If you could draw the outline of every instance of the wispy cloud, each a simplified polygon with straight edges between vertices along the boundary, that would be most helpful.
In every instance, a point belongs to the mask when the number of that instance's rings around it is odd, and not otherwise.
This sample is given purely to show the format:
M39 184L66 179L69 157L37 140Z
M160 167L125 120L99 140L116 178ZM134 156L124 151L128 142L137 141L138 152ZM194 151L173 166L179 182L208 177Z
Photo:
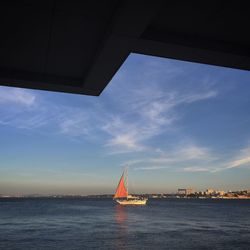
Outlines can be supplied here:
M134 170L150 170L148 171L153 170L151 171L156 170L167 169L170 167L166 166L149 166L147 167L135 167Z
M104 123L102 127L100 128L110 137L108 138L104 146L110 148L109 153L113 154L120 153L125 153L133 151L141 151L145 148L140 144L140 139L138 133L139 132L137 127L136 122L126 122L118 115L114 115L113 117L109 117L104 120L103 123Z
M34 91L25 89L6 87L0 87L0 124L4 126L8 126L23 129L33 129L45 125L47 122L47 118L43 116L40 112L37 112L39 107L38 102L37 94L34 93ZM8 107L8 109L5 108Z
M228 163L227 169L235 168L248 165L249 167L250 165L250 147L245 147L247 148L242 149L239 154L239 155L235 157L235 159Z
M82 99L81 104L82 108L68 105L64 102L59 103L46 99L46 96L38 99L39 94L34 94L35 92L22 89L12 88L2 88L0 94L0 103L7 103L21 104L26 107L34 107L28 112L25 110L19 110L12 113L3 111L0 120L0 124L14 126L24 129L34 129L43 127L47 127L54 132L68 136L81 138L93 137L93 134L98 134L99 143L104 147L107 154L116 154L147 151L151 151L150 140L164 133L176 130L175 122L181 118L178 107L217 97L217 91L214 89L210 89L208 85L203 88L202 86L197 89L182 90L181 88L175 88L158 82L166 72L170 72L169 78L164 77L165 81L174 79L174 74L180 74L180 69L168 64L166 68L158 64L149 64L141 68L142 72L138 78L128 81L129 73L126 73L126 69L121 70L120 75L125 73L125 77L120 77L113 81L103 95L94 101L87 98ZM200 157L206 153L204 149L188 148L179 153L189 159ZM158 161L168 161L169 155L164 158L158 159Z
M227 169L230 168L236 168L244 165L248 165L246 164L250 165L250 155L248 156L246 156L240 159L235 160L231 162L227 168Z
M144 147L138 144L132 134L120 134L122 135L117 135L117 136L109 140L109 142L105 146L118 147L118 151L116 151L120 153L123 152L135 151L139 151L143 150ZM119 148L120 146L121 150L119 152Z
M247 147L240 150L241 151L236 151L234 156L231 155L231 154L227 157L215 158L210 162L205 162L205 167L201 162L199 166L195 165L182 168L181 171L188 172L206 172L215 173L228 170L230 169L244 167L250 167L250 147Z
M45 131L47 127L53 134L62 134L74 137L74 136L78 137L88 135L90 134L91 126L94 121L90 116L91 112L83 110L77 107L72 107L69 105L59 104L55 101L46 100L46 95L42 95L37 91L33 91L22 89L0 87L0 124L6 126L29 130L34 130L43 127ZM6 111L6 105L10 108Z
M35 103L36 97L31 91L24 89L15 88L5 87L1 87L0 92L0 104L8 104L6 105L12 104L16 104L20 105L29 106L33 105Z
M166 163L179 162L191 160L205 160L207 161L212 159L213 157L209 151L209 149L204 147L200 147L196 145L192 144L188 144L184 143L175 148L174 148L167 153L163 153L160 157L158 157L151 159L152 162L159 163Z
M178 150L180 151L176 153L178 154L176 155L181 155L182 159L187 160L199 159L203 159L210 160L212 158L213 158L211 154L209 149L204 147L199 147L193 144L192 144Z
M217 96L218 92L214 90L211 90L206 92L200 93L195 93L190 95L184 96L183 97L183 101L187 103L191 103L207 99L212 98Z
M87 121L87 117L83 114L74 115L75 112L74 111L72 116L72 114L68 114L68 116L64 116L64 118L62 118L62 120L59 125L60 133L71 136L78 136L89 135L91 130L89 126Z
M150 156L143 158L130 160L123 163L124 166L128 166L134 169L139 170L153 170L170 169L170 167L173 171L182 172L203 172L207 171L210 172L215 169L211 169L206 166L214 162L218 159L208 148L198 146L193 143L186 143L186 142L165 151L159 150L152 151Z
M250 148L248 145L247 147L242 149L238 152L232 157L228 157L229 159L231 158L231 160L228 160L224 161L224 163L216 165L211 171L212 172L218 172L235 168L246 167L250 168Z
M202 167L190 166L192 167L185 167L182 169L181 170L181 171L186 172L213 172L213 169Z
M129 115L125 114L114 115L113 119L107 120L103 128L111 137L105 146L112 147L114 151L116 151L115 147L123 148L125 152L130 152L134 150L140 151L147 148L144 144L147 140L168 130L173 128L173 124L179 118L179 114L175 110L176 106L185 105L217 96L217 91L212 91L201 93L182 94L170 91L167 93L162 90L157 90L155 95L149 94L154 92L154 88L152 85L150 91L148 86L145 91L146 92L136 94L135 92L129 99L129 105L123 101L123 105L131 107ZM202 153L200 152L186 152L189 153Z

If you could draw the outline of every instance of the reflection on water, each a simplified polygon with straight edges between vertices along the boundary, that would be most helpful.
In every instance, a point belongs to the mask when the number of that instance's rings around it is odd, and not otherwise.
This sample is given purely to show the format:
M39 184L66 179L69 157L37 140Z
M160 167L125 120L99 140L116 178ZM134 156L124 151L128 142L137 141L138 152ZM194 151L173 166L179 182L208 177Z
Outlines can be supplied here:
M127 226L128 220L128 214L126 209L127 208L120 205L117 205L115 208L115 219L117 226L117 239L114 243L115 247L115 249L129 249L128 246L128 224Z
M117 205L115 209L115 219L117 223L119 226L124 228L126 226L127 218L128 218L127 215L126 207L120 206L122 205Z

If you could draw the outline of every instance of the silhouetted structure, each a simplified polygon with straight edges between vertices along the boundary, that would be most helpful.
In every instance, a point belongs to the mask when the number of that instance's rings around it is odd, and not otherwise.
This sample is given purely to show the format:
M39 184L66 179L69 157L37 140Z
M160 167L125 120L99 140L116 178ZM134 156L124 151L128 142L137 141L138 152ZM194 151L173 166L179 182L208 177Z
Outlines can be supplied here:
M99 95L128 56L132 52L198 62L250 70L250 35L249 31L250 15L250 10L248 2L226 1L188 1L126 0L122 1L114 0L91 0L87 1L65 0L56 1L48 0L39 1L29 0L23 1L0 1L0 24L1 28L0 51L0 84L4 85L94 95Z

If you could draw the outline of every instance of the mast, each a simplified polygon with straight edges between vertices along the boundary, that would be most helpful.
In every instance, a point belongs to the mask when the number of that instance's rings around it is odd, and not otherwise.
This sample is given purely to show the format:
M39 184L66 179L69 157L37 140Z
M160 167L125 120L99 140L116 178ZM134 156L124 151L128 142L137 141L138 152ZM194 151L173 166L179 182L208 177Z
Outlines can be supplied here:
M126 186L128 195L129 195L128 182L128 165L125 170L126 172Z

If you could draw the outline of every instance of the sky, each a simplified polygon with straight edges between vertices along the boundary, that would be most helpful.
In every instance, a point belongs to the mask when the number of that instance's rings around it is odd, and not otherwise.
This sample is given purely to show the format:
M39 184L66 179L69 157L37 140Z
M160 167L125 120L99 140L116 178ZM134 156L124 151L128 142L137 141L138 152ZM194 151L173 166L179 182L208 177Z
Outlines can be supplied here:
M0 87L0 194L7 195L38 194L97 194L114 193L124 167L129 167L129 190L134 193L156 193L174 192L179 188L193 187L196 191L211 188L219 190L236 190L250 188L250 72L239 70L156 57L135 54L131 54L99 97L6 87Z

